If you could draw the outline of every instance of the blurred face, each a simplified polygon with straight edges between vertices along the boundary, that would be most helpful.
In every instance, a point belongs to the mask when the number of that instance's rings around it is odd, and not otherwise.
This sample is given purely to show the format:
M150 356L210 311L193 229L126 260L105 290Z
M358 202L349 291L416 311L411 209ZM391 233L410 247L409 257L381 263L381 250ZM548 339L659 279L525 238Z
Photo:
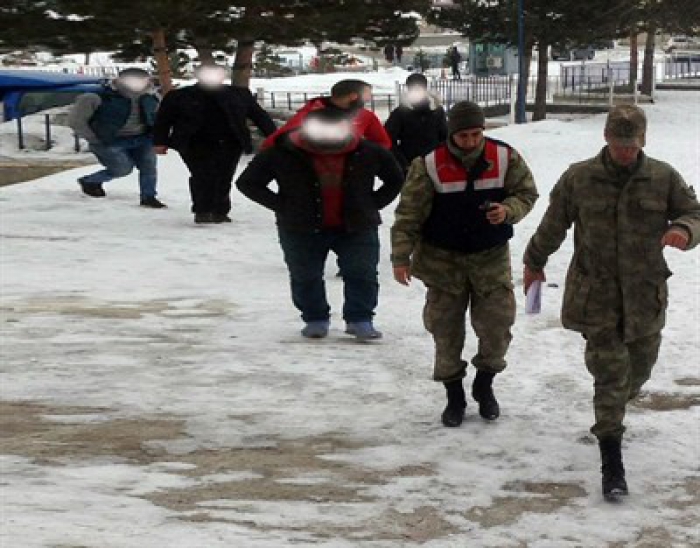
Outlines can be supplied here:
M478 148L484 138L483 128L471 128L456 132L452 136L453 141L458 147L466 152L470 152Z
M209 88L216 88L222 86L226 78L226 70L222 67L201 67L197 72L197 80L200 85Z
M305 122L302 126L302 132L307 138L316 143L320 143L331 144L344 142L352 133L352 126L351 122L346 120L331 121L322 121L317 119L313 119Z
M150 83L150 78L146 77L136 76L124 76L119 78L119 84L123 87L133 92L141 92L147 89Z
M426 89L420 86L412 86L407 89L406 97L409 104L414 105L422 103L428 98L428 93Z
M606 134L605 138L608 145L608 150L613 161L618 165L624 167L628 167L634 164L637 160L642 149L639 142L625 140L621 140L611 137Z

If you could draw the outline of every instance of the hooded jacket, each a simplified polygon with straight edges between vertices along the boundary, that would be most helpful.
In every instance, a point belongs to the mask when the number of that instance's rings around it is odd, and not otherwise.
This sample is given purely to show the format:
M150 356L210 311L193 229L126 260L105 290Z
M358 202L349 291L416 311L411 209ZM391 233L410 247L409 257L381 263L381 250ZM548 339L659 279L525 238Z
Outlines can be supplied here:
M385 130L380 121L374 113L362 107L352 115L354 129L357 136L374 142L386 149L391 149L392 145L391 140ZM266 139L262 145L262 149L269 148L283 135L301 126L309 113L321 109L330 108L339 109L333 105L328 97L320 97L311 100L303 107L284 125Z

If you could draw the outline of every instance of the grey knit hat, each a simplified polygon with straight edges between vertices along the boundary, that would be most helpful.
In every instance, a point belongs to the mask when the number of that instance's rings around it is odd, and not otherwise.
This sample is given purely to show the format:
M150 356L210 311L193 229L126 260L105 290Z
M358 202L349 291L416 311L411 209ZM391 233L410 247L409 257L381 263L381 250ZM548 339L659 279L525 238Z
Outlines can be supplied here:
M449 110L448 117L448 132L450 136L462 130L468 129L481 128L485 128L485 117L483 109L476 103L469 101L462 101L457 103Z

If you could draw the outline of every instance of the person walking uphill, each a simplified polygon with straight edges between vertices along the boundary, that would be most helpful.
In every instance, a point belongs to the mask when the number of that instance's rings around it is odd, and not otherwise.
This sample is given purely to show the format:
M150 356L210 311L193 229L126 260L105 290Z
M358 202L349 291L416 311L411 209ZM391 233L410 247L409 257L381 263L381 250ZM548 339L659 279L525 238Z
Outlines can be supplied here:
M403 177L400 169L390 152L355 135L351 122L332 110L322 109L308 114L302 126L284 135L270 148L257 155L237 180L236 185L243 194L276 213L279 239L290 276L293 302L305 323L302 336L312 338L322 338L328 336L330 323L330 307L327 300L323 276L325 262L330 251L336 254L343 274L344 290L343 317L346 323L346 332L361 340L379 339L382 335L374 326L372 321L377 304L379 287L377 270L379 258L378 226L381 221L379 211L394 200L401 188ZM274 192L267 187L272 180L276 180L278 192ZM375 191L376 176L384 183Z
M363 107L371 99L372 89L371 85L361 80L347 79L338 82L331 87L331 97L320 97L312 99L280 128L263 142L262 149L270 147L283 135L301 126L308 115L312 112L325 109L329 110L352 121L352 127L355 135L374 142L387 149L391 149L392 143L379 118L371 111Z
M197 84L171 91L165 96L156 117L154 131L154 146L157 154L166 154L169 147L177 149L191 174L189 181L195 223L214 223L231 222L229 214L231 207L230 194L232 182L241 154L253 152L252 142L246 119L251 119L265 136L271 135L276 129L274 122L247 88L225 85L226 67L211 64L199 66L195 72Z
M512 337L510 330L515 318L515 307L508 240L513 236L513 226L527 215L538 197L532 174L521 156L507 144L484 136L485 119L483 111L477 104L465 101L454 105L448 115L449 139L424 158L417 158L411 165L396 212L391 234L394 275L399 284L408 285L414 275L427 285L427 298L423 316L426 329L432 334L435 344L434 380L444 383L447 394L447 405L442 414L442 423L449 428L462 424L466 403L463 381L468 364L461 357L465 341L465 314L469 307L471 323L478 340L478 350L471 362L477 370L472 386L472 396L479 404L479 413L484 419L495 420L501 412L492 387L494 377L506 368L505 356Z
M68 124L78 136L88 140L90 150L105 169L83 177L78 180L83 192L87 195L98 198L106 196L102 184L113 179L126 176L136 167L139 173L140 205L149 208L162 208L166 206L156 198L157 172L157 161L152 146L152 130L159 102L153 91L148 72L137 68L129 68L120 71L116 79L100 93L87 93L79 96L69 114Z
M573 165L564 173L552 191L548 208L524 255L524 284L526 289L536 280L544 280L547 260L560 246L571 224L575 227L574 252L567 276L561 315L563 327L582 333L586 340L585 363L594 380L595 424L590 431L598 438L602 464L602 488L605 498L613 500L628 493L621 447L624 430L623 421L627 402L636 397L649 377L658 355L667 304L667 279L671 274L663 256L664 246L687 250L700 242L700 206L694 192L670 165L643 155L647 121L643 111L635 106L623 105L612 108L606 120L604 135L607 144L596 157Z
M436 98L430 95L428 91L428 82L424 75L416 73L410 75L406 80L406 86L407 90L404 103L391 112L385 124L385 128L393 143L392 151L405 171L409 165L415 158L424 156L430 152L447 139L447 124L445 111Z

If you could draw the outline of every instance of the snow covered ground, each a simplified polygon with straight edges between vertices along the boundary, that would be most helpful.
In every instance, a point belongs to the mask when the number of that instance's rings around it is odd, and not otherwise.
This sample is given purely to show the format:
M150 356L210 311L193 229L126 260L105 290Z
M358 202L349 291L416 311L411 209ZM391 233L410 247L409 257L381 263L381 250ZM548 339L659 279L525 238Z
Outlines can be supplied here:
M340 283L329 260L328 288L336 311L331 338L311 343L300 338L271 214L235 193L232 225L194 226L189 210L186 169L174 153L160 160L160 196L170 207L162 212L138 208L136 175L108 184L106 200L81 196L74 180L93 168L84 168L0 190L2 258L2 521L0 544L7 547L184 548L312 546L343 547L646 547L698 547L700 494L698 408L700 401L700 254L667 251L673 276L666 341L646 395L629 412L625 451L631 495L623 505L607 505L600 496L597 447L587 432L592 420L592 384L583 364L581 337L561 329L558 318L566 264L573 248L570 238L551 262L541 316L524 316L520 282L520 256L546 206L548 192L568 164L596 153L602 143L602 115L567 122L553 121L492 131L521 150L535 173L542 196L534 212L518 227L512 250L520 308L507 370L496 383L504 414L494 425L481 421L471 401L464 426L448 430L438 424L445 390L430 380L432 344L420 321L425 291L418 282L407 290L391 281L387 237L394 205L387 208L382 229L381 298L376 321L386 337L376 344L357 344L342 333ZM696 189L700 182L698 94L662 91L649 112L648 154L671 162ZM474 354L474 339L469 337L465 357Z

